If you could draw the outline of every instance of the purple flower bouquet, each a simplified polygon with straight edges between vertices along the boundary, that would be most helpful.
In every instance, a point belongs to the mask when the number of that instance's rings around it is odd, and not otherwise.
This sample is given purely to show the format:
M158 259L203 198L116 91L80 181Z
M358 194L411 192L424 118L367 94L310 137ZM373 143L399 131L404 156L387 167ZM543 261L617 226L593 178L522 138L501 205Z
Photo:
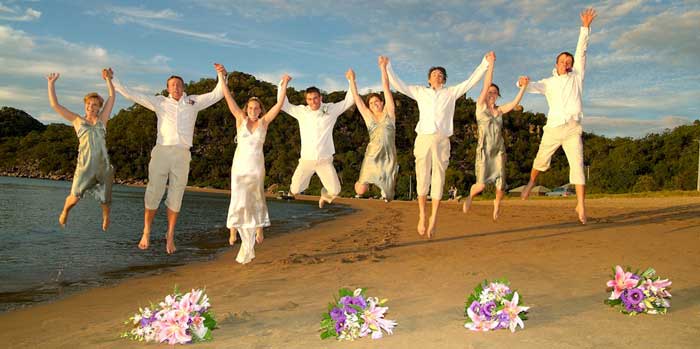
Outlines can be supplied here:
M397 325L396 321L384 319L384 315L388 311L388 307L381 307L386 303L386 299L379 300L377 297L365 297L365 289L359 288L353 291L344 288L339 290L338 298L332 303L328 304L328 311L322 314L321 329L321 339L335 337L339 340L353 340L370 335L372 339L378 339L383 337L383 331L391 335L395 326Z
M523 321L528 319L526 313L530 307L521 306L521 300L517 291L513 291L509 286L509 282L505 279L500 279L493 282L485 280L476 286L472 294L469 296L465 305L465 315L467 319L464 326L468 329L475 331L487 331L501 329L509 329L513 333L517 326L524 328Z
M611 293L610 297L603 302L613 307L620 307L620 312L631 315L635 315L640 313L653 314L665 314L670 306L670 302L668 299L672 297L668 290L672 282L657 276L654 268L649 268L640 274L637 270L634 274L628 266L626 271L619 265L614 268L613 279L607 282L608 289Z
M210 309L209 299L202 289L192 289L189 293L181 294L176 289L174 293L166 296L164 300L157 305L152 304L148 307L142 308L124 323L132 328L120 336L138 341L178 344L207 341L212 339L211 331L218 325Z

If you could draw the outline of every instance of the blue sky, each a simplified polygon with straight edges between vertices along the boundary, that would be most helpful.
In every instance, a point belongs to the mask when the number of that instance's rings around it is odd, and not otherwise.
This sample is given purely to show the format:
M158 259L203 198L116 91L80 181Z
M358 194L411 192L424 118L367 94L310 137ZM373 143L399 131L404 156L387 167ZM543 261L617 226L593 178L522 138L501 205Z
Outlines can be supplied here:
M248 72L263 80L275 82L284 71L293 76L292 86L298 89L314 84L327 91L346 90L345 70L351 66L356 72L361 90L379 88L378 54L389 55L398 75L409 84L425 84L427 69L435 64L447 67L449 85L465 79L490 49L497 53L494 81L500 85L505 100L515 96L514 82L520 74L536 80L550 76L557 52L575 49L580 24L579 11L592 5L600 14L592 26L584 95L584 128L589 131L610 136L640 136L700 119L700 24L700 1L602 1L592 2L536 0L515 1L495 0L486 1L360 0L330 1L287 0L109 1L0 1L0 104L23 109L46 123L63 121L48 106L45 75L54 71L62 74L57 87L60 102L76 112L82 112L82 96L87 92L107 93L99 74L102 67L112 67L120 81L143 92L154 93L161 91L169 74L180 74L186 81L215 76L213 62L223 63L228 69ZM527 111L547 112L545 97L529 94L522 103ZM131 104L119 95L115 111ZM482 84L467 93L474 99Z

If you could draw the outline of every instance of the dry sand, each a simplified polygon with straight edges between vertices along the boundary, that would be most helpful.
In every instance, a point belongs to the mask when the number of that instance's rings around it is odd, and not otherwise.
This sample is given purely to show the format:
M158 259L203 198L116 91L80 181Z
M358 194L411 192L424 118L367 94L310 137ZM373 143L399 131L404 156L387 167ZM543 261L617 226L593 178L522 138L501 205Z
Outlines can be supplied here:
M442 205L437 235L431 241L420 237L415 232L417 204L409 202L386 203L375 200L338 199L358 211L300 232L272 237L256 248L257 259L245 267L234 262L237 246L214 261L178 267L160 275L128 279L115 286L92 289L56 302L0 314L0 341L3 347L42 348L92 348L167 347L130 342L119 338L123 321L139 307L160 299L177 284L182 289L206 287L221 327L214 332L214 341L194 346L204 348L617 348L693 348L700 347L700 197L673 197L665 198L589 200L589 225L576 224L573 199L519 201L513 198L504 202L500 221L491 222L491 201L477 201L466 217L453 202ZM350 343L319 339L318 327L320 315L339 287L368 287L368 294L389 298L390 311L387 317L399 321L394 335L377 341L366 339ZM507 277L532 309L524 331L477 333L463 329L465 297L480 280ZM615 263L642 268L653 265L660 275L672 279L672 308L667 315L627 317L604 305L606 282Z

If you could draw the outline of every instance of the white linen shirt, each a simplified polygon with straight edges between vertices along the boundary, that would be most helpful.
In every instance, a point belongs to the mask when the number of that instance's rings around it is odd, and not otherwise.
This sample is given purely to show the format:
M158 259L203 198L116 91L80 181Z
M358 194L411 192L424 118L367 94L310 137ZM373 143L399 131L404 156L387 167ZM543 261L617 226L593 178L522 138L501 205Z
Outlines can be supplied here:
M151 96L136 92L122 85L117 79L113 79L113 84L116 90L126 98L156 113L157 119L157 137L156 144L168 146L177 146L188 149L192 146L194 130L196 120L198 112L212 105L223 98L222 85L225 79L219 79L217 85L211 92L200 95L188 95L184 93L179 101L169 96L167 97L161 95Z
M582 107L582 98L585 69L586 54L589 38L590 28L581 27L577 46L574 58L574 63L572 71L562 75L558 75L556 68L553 71L553 76L539 81L529 83L525 92L533 93L544 94L548 103L549 109L547 116L547 122L544 128L554 128L565 124L572 119L580 122L583 118Z
M332 158L335 152L333 137L333 128L339 116L355 103L349 86L344 101L333 103L322 103L319 109L315 111L311 110L308 105L292 105L285 96L282 110L297 120L299 124L301 139L301 152L300 156L301 160L318 160ZM282 90L280 81L277 98L279 100Z
M485 58L468 79L455 86L445 87L436 90L430 87L414 85L407 86L394 72L390 62L387 66L388 77L391 84L397 91L413 99L417 102L419 110L419 120L416 126L415 130L417 134L438 134L445 137L450 137L453 133L453 122L456 99L463 95L479 81L488 68L488 63Z

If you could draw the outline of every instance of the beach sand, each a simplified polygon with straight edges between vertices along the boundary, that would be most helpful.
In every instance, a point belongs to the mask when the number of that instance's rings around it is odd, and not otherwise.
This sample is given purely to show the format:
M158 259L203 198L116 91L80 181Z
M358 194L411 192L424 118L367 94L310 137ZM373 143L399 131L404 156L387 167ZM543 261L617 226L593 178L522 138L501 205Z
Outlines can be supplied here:
M589 225L577 225L573 199L532 200L524 202L513 198L504 201L500 221L491 222L491 201L476 201L469 215L462 214L457 204L449 201L441 206L437 235L430 241L416 234L417 202L383 202L376 200L338 199L339 203L352 206L357 212L293 233L274 236L255 248L257 257L251 264L240 266L234 260L239 245L215 260L174 268L158 275L128 279L116 285L88 290L58 301L0 314L0 343L10 348L94 348L167 347L133 342L119 338L125 320L140 307L161 299L178 285L181 290L205 286L221 327L214 332L214 341L194 346L204 348L577 348L621 347L694 348L700 346L700 198L694 197L589 199L588 203ZM340 287L367 287L367 294L389 299L387 318L399 321L393 336L374 341L368 338L353 343L319 339L319 317ZM671 308L667 315L627 317L602 303L607 296L605 285L615 264L644 268L653 266L659 275L673 280ZM464 300L479 281L507 276L531 310L524 330L477 333L464 329Z

